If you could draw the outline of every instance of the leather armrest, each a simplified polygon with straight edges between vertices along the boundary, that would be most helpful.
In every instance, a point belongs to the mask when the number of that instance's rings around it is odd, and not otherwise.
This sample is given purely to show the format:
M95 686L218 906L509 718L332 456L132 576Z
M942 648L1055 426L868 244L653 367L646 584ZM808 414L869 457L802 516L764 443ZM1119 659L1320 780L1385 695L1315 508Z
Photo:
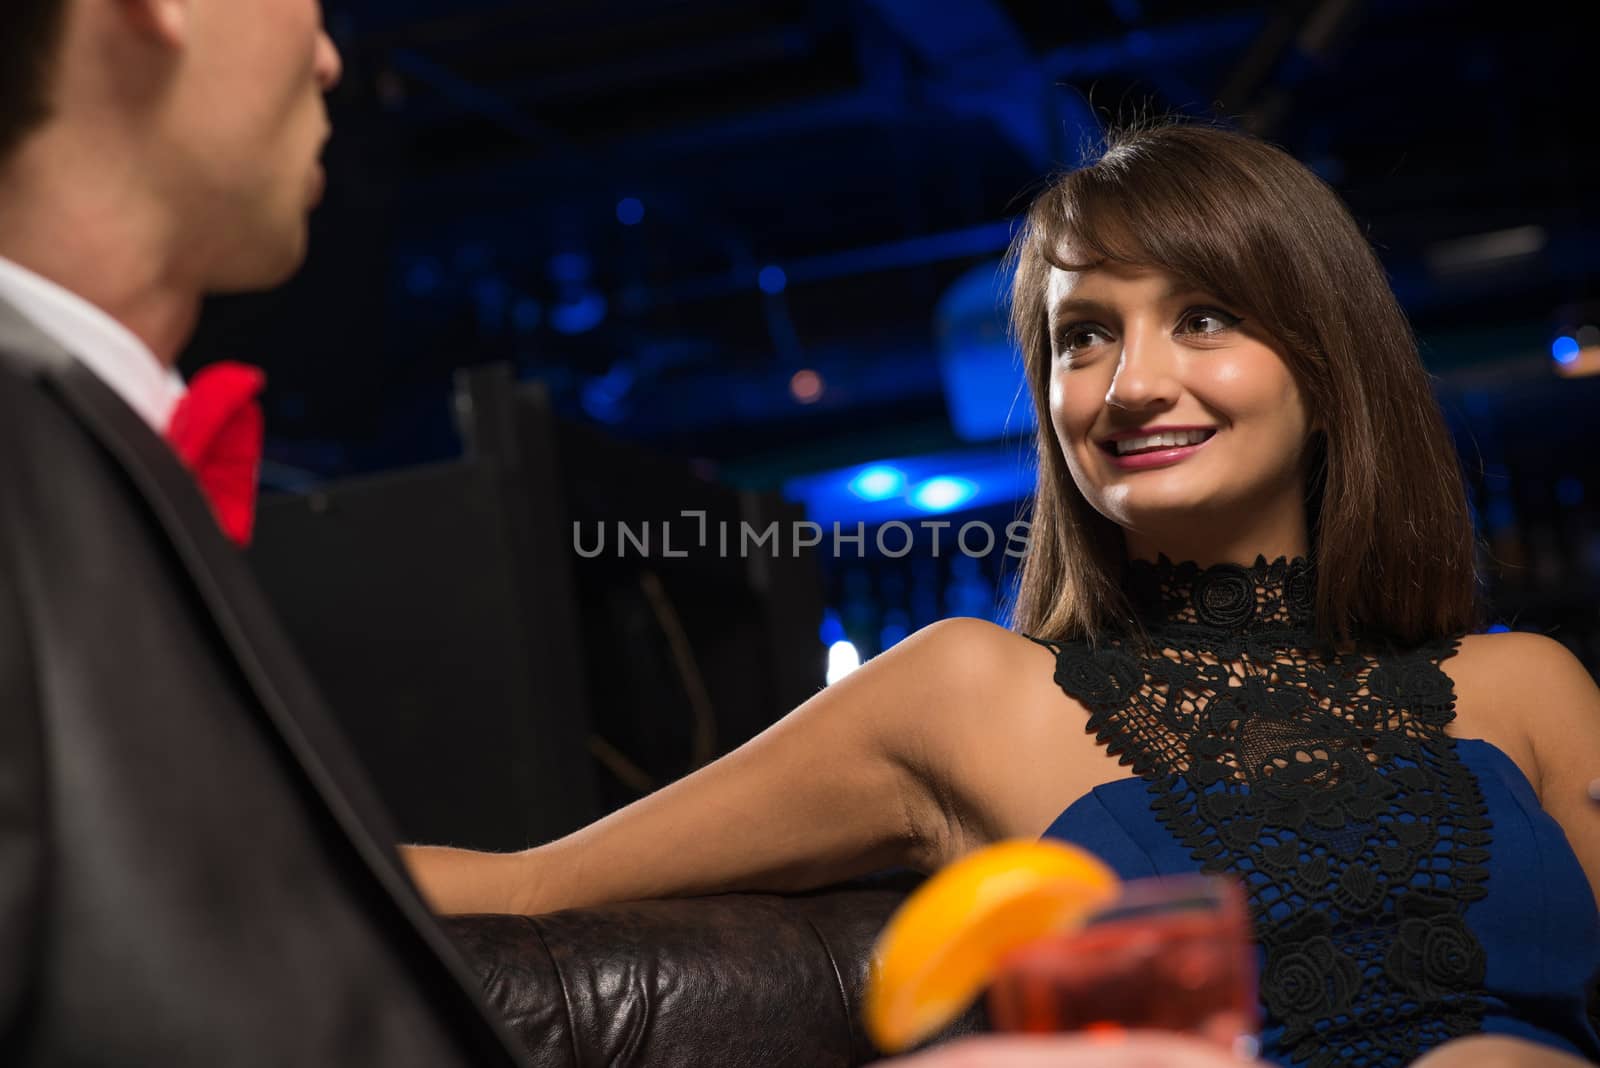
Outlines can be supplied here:
M620 904L529 917L475 916L447 918L446 927L481 977L487 998L529 1049L538 1068L608 1065L660 1068L759 1065L846 1068L872 1061L877 1055L863 1031L859 1011L874 939L905 894L900 888L849 887L798 895L741 894ZM939 1038L982 1028L982 1009L977 1007Z

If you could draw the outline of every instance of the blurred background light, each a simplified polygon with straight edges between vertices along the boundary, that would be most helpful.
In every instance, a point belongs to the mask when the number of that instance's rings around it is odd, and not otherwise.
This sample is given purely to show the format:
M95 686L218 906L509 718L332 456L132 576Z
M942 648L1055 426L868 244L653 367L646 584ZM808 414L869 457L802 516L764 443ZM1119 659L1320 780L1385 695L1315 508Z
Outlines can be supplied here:
M869 525L894 520L910 520L929 514L1003 506L1014 509L1032 490L1032 461L1016 443L880 459L869 463L793 477L784 483L784 496L805 506L809 518L821 524L863 522Z
M620 199L616 206L615 212L617 220L625 226L633 226L642 222L645 213L642 201L634 196Z
M558 333L569 336L585 333L597 327L606 317L607 303L603 296L593 290L584 290L552 307L550 314L550 324Z
M910 499L917 507L930 512L946 512L958 509L973 499L979 488L975 483L963 478L941 476L927 480L913 489Z
M770 295L776 295L782 293L787 285L787 276L783 268L776 265L768 265L760 270L758 277L759 288L764 292Z
M842 623L837 612L832 609L828 609L824 613L823 619L819 630L820 640L825 647L832 647L835 643L845 640L846 634Z
M866 501L880 501L899 496L904 490L906 483L905 475L899 469L886 465L874 465L864 469L849 482L849 489L857 496Z
M801 404L811 404L821 399L825 389L825 383L819 373L810 369L801 369L790 378L790 392L794 399Z
M855 646L847 640L839 640L829 646L825 678L827 683L831 685L861 666L861 658Z

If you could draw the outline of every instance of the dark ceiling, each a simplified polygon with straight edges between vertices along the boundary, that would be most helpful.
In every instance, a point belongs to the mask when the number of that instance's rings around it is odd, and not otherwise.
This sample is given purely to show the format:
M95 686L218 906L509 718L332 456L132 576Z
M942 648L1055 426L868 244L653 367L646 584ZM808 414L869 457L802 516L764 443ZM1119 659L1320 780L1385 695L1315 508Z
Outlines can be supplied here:
M457 368L501 359L549 382L562 409L665 451L776 473L954 444L938 367L933 311L954 279L997 259L1029 194L1051 170L1072 163L1103 122L1146 113L1218 114L1280 142L1332 183L1370 231L1420 332L1436 370L1493 360L1599 318L1600 228L1596 217L1595 48L1559 9L1462 4L1453 0L1196 3L1108 0L1045 4L1008 0L714 0L512 3L501 0L327 0L326 16L347 63L335 96L330 195L314 222L312 259L299 279L275 295L216 301L188 362L229 355L268 367L270 448L280 470L332 476L450 455L450 378ZM800 369L815 369L826 388L813 404L795 400L789 382Z

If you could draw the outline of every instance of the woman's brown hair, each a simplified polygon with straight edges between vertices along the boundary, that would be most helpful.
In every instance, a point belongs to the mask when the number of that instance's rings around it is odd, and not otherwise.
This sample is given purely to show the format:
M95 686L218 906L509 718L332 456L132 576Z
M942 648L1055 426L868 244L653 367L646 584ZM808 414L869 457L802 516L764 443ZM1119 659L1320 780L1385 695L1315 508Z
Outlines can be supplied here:
M1046 292L1051 268L1082 269L1107 261L1162 269L1234 306L1276 339L1319 430L1309 445L1307 506L1319 633L1334 640L1359 632L1409 644L1469 630L1478 623L1472 523L1457 458L1410 329L1372 249L1335 192L1288 154L1257 139L1215 126L1167 122L1114 132L1094 161L1053 181L1033 203L1009 253L1015 267L1010 316L1038 418L1038 469L1029 545L1019 578L1012 626L1043 638L1087 637L1136 629L1119 580L1125 561L1121 529L1091 507L1073 483L1052 426L1048 398L1052 367Z

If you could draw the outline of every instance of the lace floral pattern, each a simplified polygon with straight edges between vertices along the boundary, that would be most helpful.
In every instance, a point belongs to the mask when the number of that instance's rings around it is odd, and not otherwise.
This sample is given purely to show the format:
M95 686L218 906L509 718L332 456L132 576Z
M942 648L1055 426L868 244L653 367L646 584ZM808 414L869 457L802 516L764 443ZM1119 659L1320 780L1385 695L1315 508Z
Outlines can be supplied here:
M1491 828L1476 779L1459 759L1445 727L1454 717L1454 689L1439 665L1456 651L1451 639L1408 650L1359 643L1355 649L1329 650L1314 638L1313 575L1305 560L1256 561L1255 566L1175 564L1165 559L1130 564L1126 583L1151 643L1143 648L1111 638L1098 643L1033 639L1056 653L1056 682L1090 711L1088 729L1148 784L1153 812L1205 871L1235 873L1248 888L1256 932L1266 957L1260 990L1269 1028L1281 1025L1280 1052L1307 1066L1405 1064L1436 1044L1480 1029L1486 955L1462 916L1467 905L1483 896Z

